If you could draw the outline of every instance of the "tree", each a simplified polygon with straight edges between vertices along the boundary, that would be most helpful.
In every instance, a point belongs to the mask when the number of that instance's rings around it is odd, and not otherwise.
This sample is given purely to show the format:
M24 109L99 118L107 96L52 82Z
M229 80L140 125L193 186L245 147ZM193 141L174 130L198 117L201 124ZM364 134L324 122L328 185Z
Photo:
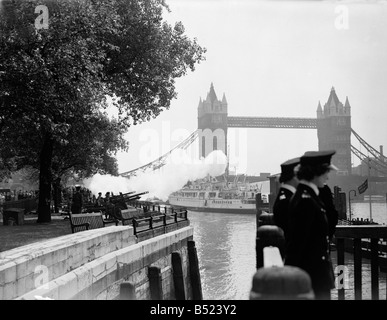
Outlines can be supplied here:
M4 1L0 14L0 137L7 140L7 146L0 146L3 163L34 164L39 167L39 195L38 222L50 222L51 186L55 176L75 159L74 170L80 168L89 174L99 170L112 161L111 154L123 147L122 134L130 125L149 120L170 107L170 102L176 95L174 84L175 79L184 75L203 59L204 49L197 44L196 39L190 40L185 36L182 24L178 23L173 27L162 21L162 15L168 8L163 0L89 0L13 1ZM97 138L89 144L85 143L93 127L113 128L113 144L99 143ZM114 103L120 114L116 122L107 121L100 113L107 105L106 96L116 97ZM46 5L49 15L48 28L36 28L37 15L34 9L39 5ZM103 141L109 142L107 135ZM98 130L93 132L98 136ZM107 128L103 133L108 134Z
M54 152L52 166L54 186L53 194L57 196L60 192L62 177L71 174L76 174L80 177L88 177L96 173L118 175L118 168L117 161L113 156L118 149L126 150L128 143L122 138L125 131L124 126L118 124L116 120L111 120L105 115L101 113L96 113L93 118L89 118L87 122L74 123L69 131L69 138L67 144L57 144L54 148ZM54 197L54 202L55 212L58 212L58 196Z

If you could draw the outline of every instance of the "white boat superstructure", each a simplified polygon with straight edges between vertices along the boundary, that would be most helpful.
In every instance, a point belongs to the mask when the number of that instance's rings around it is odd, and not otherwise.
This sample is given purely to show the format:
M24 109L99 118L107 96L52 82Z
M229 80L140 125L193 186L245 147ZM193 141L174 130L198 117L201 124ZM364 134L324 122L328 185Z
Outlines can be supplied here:
M198 211L203 211L231 213L256 213L257 208L256 201L257 190L252 188L244 182L237 185L231 185L217 181L201 181L193 183L178 191L171 194L168 200L170 205L176 207L184 207L191 210ZM265 201L260 202L260 206L268 208L267 198Z

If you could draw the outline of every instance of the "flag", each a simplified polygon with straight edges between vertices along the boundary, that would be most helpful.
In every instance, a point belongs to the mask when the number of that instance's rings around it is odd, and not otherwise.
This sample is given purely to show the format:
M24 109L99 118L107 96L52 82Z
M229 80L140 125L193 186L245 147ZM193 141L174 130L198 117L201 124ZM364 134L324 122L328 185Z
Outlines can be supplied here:
M365 192L367 190L368 186L368 179L366 179L358 188L359 194L361 194Z

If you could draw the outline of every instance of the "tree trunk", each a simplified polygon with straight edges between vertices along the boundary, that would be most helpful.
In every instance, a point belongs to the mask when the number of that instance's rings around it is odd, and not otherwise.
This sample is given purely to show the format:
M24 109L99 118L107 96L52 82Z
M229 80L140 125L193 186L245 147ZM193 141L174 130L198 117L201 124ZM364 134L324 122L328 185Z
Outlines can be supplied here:
M54 197L54 211L55 213L59 213L59 207L61 204L61 191L60 178L57 178L54 182L53 186L54 190L53 189Z
M53 144L50 134L46 134L44 140L43 145L40 156L40 165L39 188L39 195L38 214L38 218L37 223L42 223L51 222L51 194L52 174L52 170Z

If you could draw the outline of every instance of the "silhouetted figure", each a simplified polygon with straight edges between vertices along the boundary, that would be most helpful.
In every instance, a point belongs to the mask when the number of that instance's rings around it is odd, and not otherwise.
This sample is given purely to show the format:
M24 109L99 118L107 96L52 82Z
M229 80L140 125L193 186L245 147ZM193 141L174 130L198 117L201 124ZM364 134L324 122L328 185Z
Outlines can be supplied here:
M329 225L325 205L319 196L319 188L322 188L328 179L329 170L338 170L335 166L330 163L331 158L335 151L308 151L300 159L300 165L297 172L297 176L299 181L296 192L290 201L289 210L289 225L288 244L285 255L285 264L296 266L306 271L309 275L312 282L312 286L316 299L330 300L330 291L334 286L334 281L333 270L329 252Z
M296 191L296 188L298 184L298 179L295 174L294 168L299 164L301 158L295 158L287 161L281 164L281 174L279 180L281 184L279 191L274 203L273 208L273 216L275 224L279 227L284 231L285 241L287 240L288 226L288 215L289 203L291 198Z
M331 241L334 235L338 221L338 212L334 206L333 197L331 190L327 184L326 184L321 188L319 188L319 196L325 206L326 214L328 220L329 232L328 237L329 235L329 240Z
M72 214L77 214L81 213L83 204L83 198L81 193L80 192L81 187L80 186L76 186L76 191L73 195L71 209Z
M102 192L100 192L99 191L98 196L96 200L96 205L99 206L103 206L104 202L104 200L102 196Z

